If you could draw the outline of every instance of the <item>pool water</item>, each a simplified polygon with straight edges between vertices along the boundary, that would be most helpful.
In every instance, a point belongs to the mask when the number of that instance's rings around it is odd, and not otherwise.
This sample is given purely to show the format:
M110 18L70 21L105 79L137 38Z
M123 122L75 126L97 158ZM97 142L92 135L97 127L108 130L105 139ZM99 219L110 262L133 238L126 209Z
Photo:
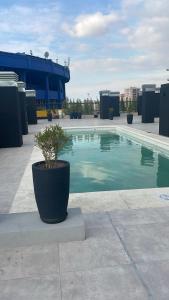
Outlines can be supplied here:
M169 186L169 160L167 157L160 153L144 146L134 140L122 135L107 131L76 131L69 133L70 138L67 144L60 154L59 158L70 162L71 169L70 176L70 193L76 193L102 191L117 190L130 189L145 188L164 187Z

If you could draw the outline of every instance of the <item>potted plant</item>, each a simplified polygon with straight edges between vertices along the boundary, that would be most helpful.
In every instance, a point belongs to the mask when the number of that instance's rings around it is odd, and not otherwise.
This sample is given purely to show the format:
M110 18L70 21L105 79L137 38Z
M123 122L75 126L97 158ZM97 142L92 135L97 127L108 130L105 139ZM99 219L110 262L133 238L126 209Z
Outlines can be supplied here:
M109 110L109 119L112 120L113 120L113 111L114 111L113 107L110 107Z
M67 210L69 194L70 168L69 162L61 160L58 160L58 153L64 146L68 140L67 136L63 130L59 125L50 126L45 128L44 131L40 132L35 135L35 140L37 147L41 149L43 155L45 160L37 162L32 165L33 180L35 197L41 220L47 223L58 223L64 221L67 215Z
M131 102L129 102L127 106L127 122L128 124L132 124L133 120L133 103Z

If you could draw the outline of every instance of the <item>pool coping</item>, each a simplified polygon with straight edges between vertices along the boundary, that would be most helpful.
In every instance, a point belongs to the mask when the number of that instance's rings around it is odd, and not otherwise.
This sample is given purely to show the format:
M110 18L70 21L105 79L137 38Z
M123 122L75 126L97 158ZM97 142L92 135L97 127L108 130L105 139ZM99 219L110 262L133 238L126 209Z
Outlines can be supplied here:
M148 207L158 207L169 206L169 186L164 188L153 188L125 190L82 193L71 193L69 199L69 207L81 207L83 212L104 211L108 211L114 209L134 209ZM13 202L9 213L36 211L37 209L35 202L33 189L32 178L32 172L31 167L34 162L43 158L40 151L37 147L34 147L32 153L31 157L22 178ZM161 151L169 151L169 141L167 137L160 136L140 130L121 125L108 126L95 126L73 127L63 127L64 129L73 130L85 130L89 129L102 130L113 129L117 132L129 135L131 137L140 141L142 141L151 146L154 146Z
M101 131L113 129L118 133L121 133L129 135L131 137L135 138L135 139L150 145L154 146L160 150L158 151L162 150L169 151L169 138L164 136L157 135L150 132L146 132L138 129L132 128L127 127L129 126L121 125L114 125L110 126L104 125L106 126L96 126L72 127L62 127L66 130L73 130L71 131L78 130L89 130L93 129L97 130L101 130ZM158 145L156 144L157 140L159 144Z

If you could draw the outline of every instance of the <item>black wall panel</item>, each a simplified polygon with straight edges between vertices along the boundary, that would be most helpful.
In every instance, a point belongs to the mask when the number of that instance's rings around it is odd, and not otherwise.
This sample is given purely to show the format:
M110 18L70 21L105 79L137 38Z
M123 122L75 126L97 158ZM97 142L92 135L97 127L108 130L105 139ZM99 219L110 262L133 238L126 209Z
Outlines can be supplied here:
M154 117L159 117L160 103L160 93L155 93L154 96L153 106L154 112Z
M32 96L30 97L31 96L26 96L26 102L27 112L28 124L37 124L36 106L36 98Z
M141 115L142 113L142 95L139 95L137 99L137 109L138 115Z
M21 118L21 122L22 134L24 135L28 134L28 121L27 117L26 102L26 96L25 92L20 92L19 90L19 100L20 104Z
M142 122L145 123L153 123L154 121L154 111L153 106L154 96L155 92L151 91L145 91L147 92L143 92L142 99Z
M112 108L113 108L113 115L116 116L120 116L119 109L119 96L100 96L100 118L103 119L108 119L109 117L109 109Z
M160 95L160 111L159 116L160 114L159 127L159 133L160 135L169 136L169 84L166 84L161 86Z
M22 137L21 120L20 105L19 101L18 88L17 86L0 86L0 148L11 147L20 147L23 143Z

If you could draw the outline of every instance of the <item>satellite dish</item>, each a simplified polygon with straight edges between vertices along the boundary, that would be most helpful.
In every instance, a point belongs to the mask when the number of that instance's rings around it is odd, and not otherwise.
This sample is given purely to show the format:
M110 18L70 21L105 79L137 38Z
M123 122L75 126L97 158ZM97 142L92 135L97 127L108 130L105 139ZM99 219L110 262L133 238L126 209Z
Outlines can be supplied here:
M47 59L49 56L49 52L47 50L44 54L44 57Z

